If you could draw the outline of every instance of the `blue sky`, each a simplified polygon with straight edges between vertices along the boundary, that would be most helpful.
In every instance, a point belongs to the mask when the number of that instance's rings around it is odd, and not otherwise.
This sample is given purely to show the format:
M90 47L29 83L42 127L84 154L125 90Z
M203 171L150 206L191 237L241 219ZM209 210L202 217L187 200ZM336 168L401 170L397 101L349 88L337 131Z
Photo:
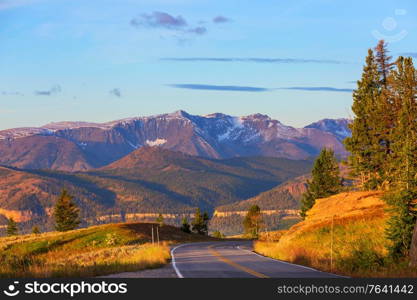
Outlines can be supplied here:
M53 121L76 120L103 122L128 117L157 114L182 109L194 114L221 112L234 115L264 113L289 125L302 126L322 118L350 117L351 91L360 75L367 49L376 45L377 39L382 37L389 41L392 55L406 53L417 57L417 2L413 0L405 1L352 1L318 0L311 1L191 0L0 0L0 129L25 126L39 126Z

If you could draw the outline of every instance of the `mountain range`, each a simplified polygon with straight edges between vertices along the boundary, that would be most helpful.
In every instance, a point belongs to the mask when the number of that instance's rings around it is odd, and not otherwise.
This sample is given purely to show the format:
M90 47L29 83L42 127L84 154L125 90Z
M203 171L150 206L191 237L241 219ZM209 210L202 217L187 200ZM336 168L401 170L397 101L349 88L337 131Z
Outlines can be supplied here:
M262 209L298 209L300 194L305 190L305 174L309 172L314 158L323 147L331 147L340 158L346 155L342 142L350 133L347 119L325 119L301 128L287 126L265 115L257 114L241 117L235 117L218 113L202 116L192 115L182 111L147 117L130 118L106 123L68 122L52 123L41 127L17 128L0 131L0 224L5 224L11 216L28 230L34 224L41 225L44 231L52 229L51 216L53 205L64 187L69 191L81 209L84 225L115 221L160 213L179 219L180 214L189 214L199 207L209 212L246 210L252 204L259 204Z
M46 169L66 171L85 171L104 167L118 160L139 148L146 146L158 146L165 149L182 152L189 155L217 159L260 156L269 157L279 157L293 159L306 159L316 156L322 147L332 147L336 154L342 157L347 155L341 141L350 134L348 127L349 119L325 119L302 128L287 126L265 115L260 114L238 117L217 113L202 116L192 115L180 110L173 113L144 117L129 118L105 123L73 122L61 122L48 124L41 127L17 128L0 131L0 165L27 169Z

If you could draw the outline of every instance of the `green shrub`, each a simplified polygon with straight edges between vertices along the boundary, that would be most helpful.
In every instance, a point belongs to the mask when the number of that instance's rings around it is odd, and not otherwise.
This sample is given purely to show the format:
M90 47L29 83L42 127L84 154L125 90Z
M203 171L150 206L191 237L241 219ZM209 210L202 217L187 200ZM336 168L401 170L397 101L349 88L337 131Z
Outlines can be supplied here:
M217 230L213 232L212 235L213 237L218 238L226 238L224 237L226 236L219 231Z
M350 273L365 272L372 272L377 270L384 266L384 257L379 254L365 243L361 243L357 248L353 250L349 256L341 258L339 258L336 262L338 268L345 271Z

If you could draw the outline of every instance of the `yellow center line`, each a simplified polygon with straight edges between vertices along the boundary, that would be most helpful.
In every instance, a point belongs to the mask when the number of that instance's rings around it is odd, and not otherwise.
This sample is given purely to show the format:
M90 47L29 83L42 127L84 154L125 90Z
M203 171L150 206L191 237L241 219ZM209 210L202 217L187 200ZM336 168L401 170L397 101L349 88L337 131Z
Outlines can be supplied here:
M261 278L269 278L269 276L263 274L255 271L249 268L236 263L227 258L223 256L217 251L214 249L213 248L214 245L212 245L208 247L209 251L221 261L235 268L250 274L256 277Z

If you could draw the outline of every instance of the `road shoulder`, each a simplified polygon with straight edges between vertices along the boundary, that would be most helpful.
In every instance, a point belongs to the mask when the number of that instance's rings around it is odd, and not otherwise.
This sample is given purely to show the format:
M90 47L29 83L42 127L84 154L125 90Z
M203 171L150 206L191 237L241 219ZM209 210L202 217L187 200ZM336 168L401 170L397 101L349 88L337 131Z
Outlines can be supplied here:
M99 278L178 278L172 266L172 262L160 268L142 270L140 271L130 272L126 272L114 274L107 275L98 277Z

